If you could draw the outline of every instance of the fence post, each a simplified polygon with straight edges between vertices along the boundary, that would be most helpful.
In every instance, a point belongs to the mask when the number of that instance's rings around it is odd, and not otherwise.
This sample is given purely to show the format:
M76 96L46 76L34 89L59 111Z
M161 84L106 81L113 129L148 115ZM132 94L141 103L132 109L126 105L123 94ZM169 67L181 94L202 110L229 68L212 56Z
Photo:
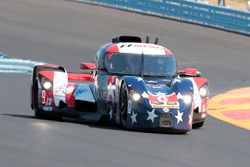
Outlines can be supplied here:
M218 5L221 6L225 6L225 0L218 0Z

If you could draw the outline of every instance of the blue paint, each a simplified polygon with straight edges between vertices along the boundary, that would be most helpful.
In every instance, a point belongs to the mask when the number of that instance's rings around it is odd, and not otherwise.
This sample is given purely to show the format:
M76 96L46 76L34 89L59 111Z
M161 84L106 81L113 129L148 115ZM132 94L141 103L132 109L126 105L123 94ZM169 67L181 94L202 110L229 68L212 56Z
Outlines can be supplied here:
M114 7L116 8L139 12L142 13L180 20L199 24L218 28L235 32L241 33L246 35L250 35L250 12L231 9L218 6L214 6L207 4L194 2L183 0L75 0L75 1L101 5Z

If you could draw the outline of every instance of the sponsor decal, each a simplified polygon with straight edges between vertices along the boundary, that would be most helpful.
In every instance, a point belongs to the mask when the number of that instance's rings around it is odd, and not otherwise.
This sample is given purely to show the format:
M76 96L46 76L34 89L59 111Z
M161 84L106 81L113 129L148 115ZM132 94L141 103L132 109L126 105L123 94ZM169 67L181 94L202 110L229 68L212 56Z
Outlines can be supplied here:
M71 86L67 87L67 88L63 90L63 93L67 94L71 94L74 90L74 86Z
M85 92L89 91L86 89L77 89L77 91L75 91L74 96L77 97L78 97Z
M55 93L57 94L63 92L64 92L65 88L66 90L66 85L61 85L55 88Z
M164 108L165 111L167 109L165 108L170 109L179 109L179 103L177 102L170 102L169 104L169 102L166 104L153 104L151 103L152 108Z
M154 94L150 93L148 94L149 96L149 100L152 107L153 108L165 108L169 109L170 108L175 109L179 109L179 104L176 94L173 93L169 95L166 95L162 93Z

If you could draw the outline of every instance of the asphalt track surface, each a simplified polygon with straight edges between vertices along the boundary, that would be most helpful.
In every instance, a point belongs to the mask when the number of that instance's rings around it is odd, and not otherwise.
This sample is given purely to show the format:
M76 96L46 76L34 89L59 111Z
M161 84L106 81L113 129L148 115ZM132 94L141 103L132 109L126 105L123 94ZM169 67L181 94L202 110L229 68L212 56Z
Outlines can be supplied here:
M210 117L206 121L205 127L199 130L194 130L188 135L180 135L134 132L127 131L110 126L102 126L70 122L61 122L49 120L37 120L33 118L33 113L29 106L30 76L23 74L0 74L0 167L28 167L32 166L41 167L50 166L57 167L80 167L111 167L115 166L124 167L134 167L138 166L149 167L169 166L174 167L212 167L246 167L250 165L249 157L250 153L250 135L249 131L239 128ZM112 37L122 34L129 34L156 37L160 37L160 43L173 51L178 58L180 67L195 67L201 70L210 81L211 94L215 95L230 89L249 86L250 80L249 66L250 38L241 35L179 22L106 8L60 0L1 0L0 5L0 50L13 57L61 64L67 66L69 70L78 70L80 60L91 60L96 51L103 43L110 41Z

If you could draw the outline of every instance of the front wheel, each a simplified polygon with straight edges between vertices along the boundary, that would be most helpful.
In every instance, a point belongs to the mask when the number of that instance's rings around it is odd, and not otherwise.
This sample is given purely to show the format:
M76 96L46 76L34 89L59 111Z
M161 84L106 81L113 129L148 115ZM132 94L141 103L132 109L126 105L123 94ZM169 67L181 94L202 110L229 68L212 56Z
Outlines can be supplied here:
M124 127L126 123L127 119L128 102L128 92L126 87L125 84L122 84L120 94L120 107L119 105L120 113L120 124Z
M36 82L34 86L34 91L33 89L34 93L34 114L35 118L39 119L43 119L44 117L44 116L43 112L39 109L38 104L39 104L38 97L39 93L38 92L38 83Z

